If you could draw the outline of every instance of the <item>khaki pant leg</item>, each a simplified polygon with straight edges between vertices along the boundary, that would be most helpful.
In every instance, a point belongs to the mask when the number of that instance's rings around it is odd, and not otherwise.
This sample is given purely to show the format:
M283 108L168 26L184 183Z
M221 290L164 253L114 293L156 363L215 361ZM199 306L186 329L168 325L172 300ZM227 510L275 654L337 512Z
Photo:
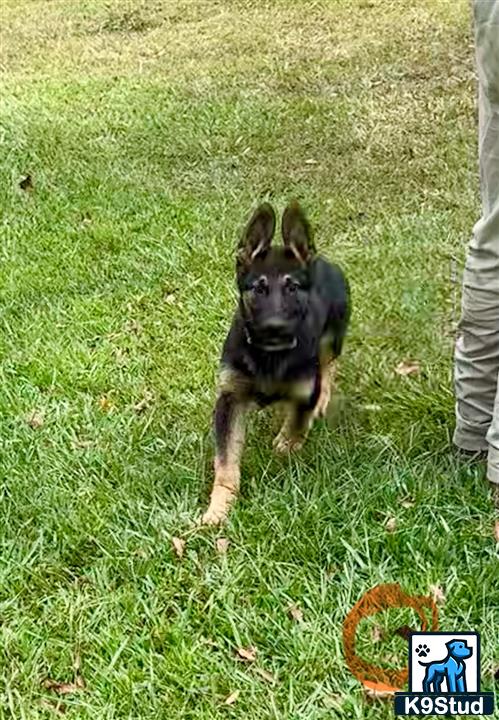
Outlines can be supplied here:
M489 478L499 480L499 237L499 0L474 0L476 51L479 80L479 152L482 216L474 228L464 271L462 310L455 356L456 419L455 444L465 450L477 451L489 448Z

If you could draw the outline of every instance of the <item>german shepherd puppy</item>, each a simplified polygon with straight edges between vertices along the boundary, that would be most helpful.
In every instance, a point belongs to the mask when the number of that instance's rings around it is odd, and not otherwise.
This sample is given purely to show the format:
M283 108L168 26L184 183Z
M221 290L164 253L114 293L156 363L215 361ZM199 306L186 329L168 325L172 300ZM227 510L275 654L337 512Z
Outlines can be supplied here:
M274 210L265 202L253 214L244 232L237 251L236 269L239 303L223 348L218 394L214 414L216 453L214 466L215 477L209 506L201 522L216 525L224 520L238 492L240 476L240 461L244 437L244 420L247 409L254 404L262 407L278 401L287 402L287 412L281 429L274 441L274 449L279 452L288 452L300 447L314 418L325 414L329 402L331 377L335 359L340 355L350 315L349 286L341 269L317 255L306 218L298 203L294 202L286 208L282 218L283 247L271 247L276 222Z

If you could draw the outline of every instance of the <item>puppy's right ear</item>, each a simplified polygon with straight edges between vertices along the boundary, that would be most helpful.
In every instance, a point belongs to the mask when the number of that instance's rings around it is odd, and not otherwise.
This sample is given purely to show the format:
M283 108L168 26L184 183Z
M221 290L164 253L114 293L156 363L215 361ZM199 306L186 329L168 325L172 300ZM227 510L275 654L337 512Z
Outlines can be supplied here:
M282 232L284 244L295 256L301 262L306 263L310 261L316 252L315 246L312 238L309 224L303 211L296 199L285 209L282 219Z
M274 234L276 221L274 210L271 205L267 203L263 203L255 210L246 227L238 247L236 264L238 271L248 267L257 256L267 251L270 246Z

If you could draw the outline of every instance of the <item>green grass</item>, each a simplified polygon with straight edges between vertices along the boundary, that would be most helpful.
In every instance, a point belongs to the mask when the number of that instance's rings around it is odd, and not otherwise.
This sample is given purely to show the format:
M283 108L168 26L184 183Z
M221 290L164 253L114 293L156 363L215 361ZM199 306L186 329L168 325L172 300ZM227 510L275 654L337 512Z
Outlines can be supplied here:
M453 337L459 310L459 280L465 246L478 212L474 70L467 3L442 0L372 0L156 2L6 0L1 9L0 180L0 475L0 718L30 719L56 717L57 695L43 687L44 680L72 681L77 657L87 688L62 699L66 717L78 719L277 718L288 720L391 718L391 706L369 702L343 662L341 623L354 602L375 583L398 581L407 592L428 594L432 585L442 586L447 598L440 611L442 629L475 629L483 632L482 689L493 689L492 671L499 664L499 561L493 535L494 511L481 468L458 463L451 450ZM208 499L213 451L210 428L218 355L234 303L233 254L239 229L257 200L271 199L280 210L295 195L308 207L321 253L345 266L352 284L354 313L340 373L340 392L329 420L315 427L302 454L284 461L271 455L271 415L261 414L252 419L243 466L242 494L226 528L216 531L193 527ZM373 645L367 620L359 635L362 654L382 663L405 664L404 640L391 638ZM408 358L421 363L419 376L402 379L393 369ZM408 611L377 620L389 630L415 620ZM242 645L258 648L255 663L238 662L234 650ZM172 535L186 538L185 555L180 561L171 548ZM292 621L287 611L291 603L303 608L303 623ZM231 540L227 556L216 554L217 536ZM24 193L17 184L31 172L35 190ZM241 694L230 708L223 700L236 689ZM33 428L27 420L37 410L42 425ZM398 521L394 533L384 527L392 516Z

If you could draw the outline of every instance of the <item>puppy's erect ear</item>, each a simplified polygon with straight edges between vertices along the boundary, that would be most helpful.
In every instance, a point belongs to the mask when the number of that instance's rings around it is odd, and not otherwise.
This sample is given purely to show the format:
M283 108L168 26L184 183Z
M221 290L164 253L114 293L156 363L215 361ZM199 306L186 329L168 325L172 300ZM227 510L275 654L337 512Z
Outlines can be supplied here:
M274 234L276 221L274 211L271 205L267 203L262 203L255 211L251 217L243 233L237 252L237 266L238 270L247 266L259 255L267 251L270 246Z
M316 251L311 235L309 224L302 209L297 201L293 201L284 211L282 219L282 234L285 247L290 249L297 258L302 262L306 263L315 255Z

